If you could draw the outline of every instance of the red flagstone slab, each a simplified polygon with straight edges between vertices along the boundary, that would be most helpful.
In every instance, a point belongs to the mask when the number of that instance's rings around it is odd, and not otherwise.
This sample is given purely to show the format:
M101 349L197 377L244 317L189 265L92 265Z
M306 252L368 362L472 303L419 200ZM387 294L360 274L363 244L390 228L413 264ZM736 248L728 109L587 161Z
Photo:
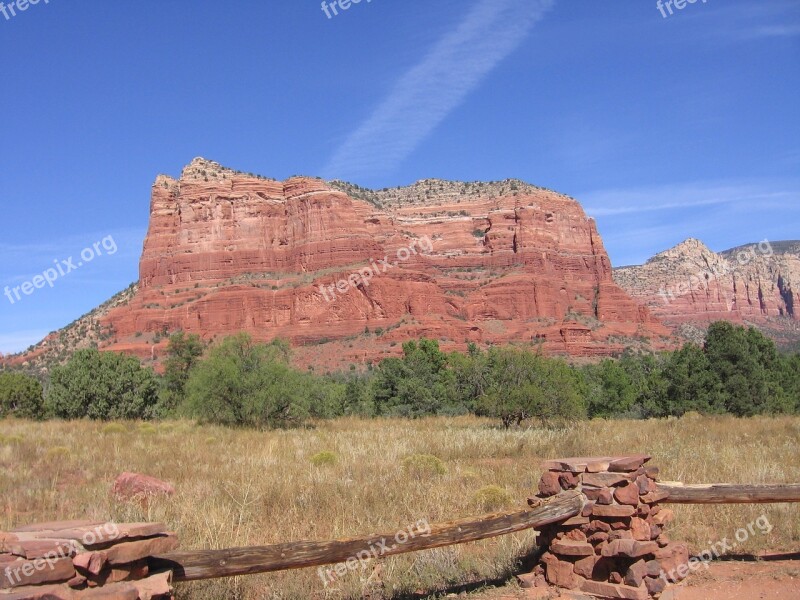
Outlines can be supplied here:
M63 558L75 556L78 553L79 549L73 540L63 539L56 539L54 540L34 540L22 541L8 544L8 550L13 554L31 560L38 558L59 556Z
M70 529L82 527L90 527L104 524L104 521L78 520L73 520L69 521L58 521L41 523L18 527L11 530L12 533L23 532L33 532L56 531L66 529Z
M9 595L4 594L0 595L1 600L73 600L74 596L72 590L62 585L56 586L49 585L47 586L28 586L17 588Z
M565 556L589 556L594 554L594 549L592 545L586 542L562 539L552 543L550 546L550 551L555 554Z
M609 471L614 472L629 472L636 471L652 458L651 455L641 454L639 455L633 455L619 458L612 460L609 467Z
M603 505L595 504L590 511L593 516L620 518L618 517L630 517L635 513L635 509L631 506L619 505Z
M138 541L124 542L113 546L100 552L106 556L108 562L113 565L130 563L153 555L168 552L175 549L178 545L178 540L174 533L168 535L159 537L146 539Z
M642 586L637 588L631 586L615 584L587 580L583 582L580 590L604 598L614 599L635 600L648 600L648 593L646 587Z
M581 476L581 480L584 485L592 486L598 488L611 487L625 482L629 482L629 478L625 474L602 472L604 473L585 473Z
M72 561L68 558L48 562L40 558L32 561L21 560L17 562L6 564L0 577L0 589L6 589L45 583L55 583L69 580L76 574Z

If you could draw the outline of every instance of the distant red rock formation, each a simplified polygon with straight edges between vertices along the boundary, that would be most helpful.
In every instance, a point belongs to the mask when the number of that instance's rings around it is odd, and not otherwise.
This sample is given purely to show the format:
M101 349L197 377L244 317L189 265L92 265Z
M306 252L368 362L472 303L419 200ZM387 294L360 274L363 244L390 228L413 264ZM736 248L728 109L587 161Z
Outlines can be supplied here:
M689 239L675 247L656 255L643 265L615 269L614 279L635 299L670 326L692 325L701 328L716 320L725 320L758 326L780 341L795 343L800 339L800 307L796 306L793 286L800 282L800 242L781 242L765 240L720 253L713 252L699 240Z

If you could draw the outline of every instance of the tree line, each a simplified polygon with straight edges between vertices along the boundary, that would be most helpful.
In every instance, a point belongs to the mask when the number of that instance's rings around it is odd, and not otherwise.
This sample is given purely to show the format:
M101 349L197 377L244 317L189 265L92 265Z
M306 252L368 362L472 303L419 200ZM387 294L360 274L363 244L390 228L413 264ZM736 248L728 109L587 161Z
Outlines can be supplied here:
M722 321L710 325L703 345L687 344L675 352L653 354L626 352L619 358L581 366L541 354L535 347L503 346L483 350L471 343L466 353L442 352L437 341L424 339L404 343L402 357L385 359L365 372L316 374L291 367L289 344L281 339L259 344L246 334L237 334L207 348L196 335L174 334L170 339L162 376L132 357L90 349L77 351L65 365L54 367L44 383L22 372L0 371L0 417L114 420L186 417L217 424L261 428L300 426L311 419L324 419L347 415L414 418L423 416L472 414L496 418L507 427L529 420L549 421L594 418L653 418L679 416L691 411L703 414L730 414L742 417L764 414L800 414L800 354L780 354L773 341L754 328L746 328Z

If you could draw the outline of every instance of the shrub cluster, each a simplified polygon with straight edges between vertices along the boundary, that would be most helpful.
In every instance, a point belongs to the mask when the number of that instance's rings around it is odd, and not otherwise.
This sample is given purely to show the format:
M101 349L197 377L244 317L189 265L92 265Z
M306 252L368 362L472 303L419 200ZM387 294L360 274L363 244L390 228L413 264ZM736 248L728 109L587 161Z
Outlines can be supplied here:
M43 389L40 382L34 378L21 373L7 372L0 372L0 418L11 415L19 418L38 419L44 417Z
M675 352L652 355L627 352L620 358L583 366L570 365L563 359L545 357L532 347L494 347L484 351L471 344L467 353L444 353L435 340L405 342L402 357L386 359L365 373L352 372L321 376L291 368L289 344L279 339L267 344L255 343L247 334L234 335L207 349L196 335L173 334L161 377L134 358L90 349L76 352L68 363L52 370L44 396L40 381L18 372L0 372L0 417L32 418L149 419L181 415L214 424L260 428L295 427L310 420L348 415L413 418L431 415L477 414L496 418L507 427L532 419L545 422L595 418L641 418L679 416L689 412L743 416L800 412L800 354L779 354L773 342L755 329L719 322L710 325L704 345L688 344Z

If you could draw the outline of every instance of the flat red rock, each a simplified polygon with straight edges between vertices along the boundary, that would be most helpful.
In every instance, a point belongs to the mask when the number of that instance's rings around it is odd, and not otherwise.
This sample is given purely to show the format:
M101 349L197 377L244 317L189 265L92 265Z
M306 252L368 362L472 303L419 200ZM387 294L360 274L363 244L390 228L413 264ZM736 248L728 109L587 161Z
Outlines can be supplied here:
M582 484L599 488L614 486L624 482L628 482L629 478L625 475L617 473L600 472L602 473L586 473L581 476Z
M130 500L139 497L145 496L161 495L170 496L175 493L175 489L170 484L151 476L135 473L126 472L121 474L116 478L111 490L113 495L117 498L123 500Z
M639 502L639 486L636 484L631 482L624 485L614 488L614 497L620 504L633 506L634 507L638 506Z
M638 587L587 580L581 586L581 591L608 599L643 600L648 600L648 593L645 586Z
M591 513L593 516L608 517L629 517L634 514L635 510L632 506L622 505L605 505L595 504L592 508Z
M590 543L571 540L564 539L553 542L550 546L550 551L555 554L565 556L589 556L594 554L594 548Z
M609 468L609 471L616 472L631 472L636 471L652 458L650 455L642 454L641 454L617 458L611 461Z

